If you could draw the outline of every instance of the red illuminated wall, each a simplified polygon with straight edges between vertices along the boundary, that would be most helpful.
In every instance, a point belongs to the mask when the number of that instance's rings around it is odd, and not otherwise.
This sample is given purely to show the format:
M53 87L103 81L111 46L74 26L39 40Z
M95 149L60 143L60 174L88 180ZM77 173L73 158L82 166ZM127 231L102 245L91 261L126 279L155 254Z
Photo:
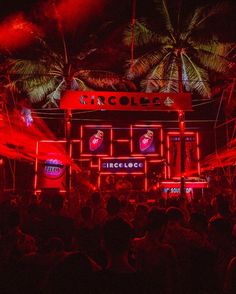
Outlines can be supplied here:
M200 175L200 157L199 140L199 136L198 132L185 132L185 177L195 177ZM179 132L168 132L167 135L167 178L173 178L180 177L180 139Z
M100 188L103 190L111 190L115 187L124 185L134 190L141 190L146 191L156 189L161 181L171 179L178 178L179 174L180 160L180 153L179 132L172 131L164 133L162 126L158 124L137 124L127 125L99 124L88 124L80 126L76 137L71 140L69 156L78 168L77 172L71 167L69 171L71 179L72 189L83 186L92 191ZM199 133L195 132L185 132L186 177L189 179L200 176L200 168ZM44 188L60 188L60 190L65 190L66 173L69 170L64 170L61 176L55 178L45 175L45 161L37 160L36 165L35 188L37 190ZM109 161L119 159L118 163L123 160L127 160L127 163L143 162L143 169L111 169L105 170L101 167L105 160ZM42 141L37 144L37 153L42 160L42 153L47 149L46 159L51 157L51 149L53 145L61 145L55 149L65 153L66 141L63 141Z
M152 177L156 177L161 173L164 178L163 159L164 154L163 137L163 130L161 125L157 124L136 124L119 126L110 124L88 124L86 125L81 125L79 137L77 140L72 140L72 158L77 161L85 178L93 177L93 185L100 187L112 185L113 180L122 182L124 178L130 178L131 183L133 180L132 189L147 190L150 184L149 182ZM129 158L144 159L145 168L142 172L130 171L105 172L100 170L100 163L103 158L125 158L129 161ZM97 133L103 134L102 140L96 137ZM95 139L95 145L91 143L93 139ZM98 143L98 147L96 150L96 143ZM97 181L94 181L94 177L96 177ZM92 144L92 151L90 148Z

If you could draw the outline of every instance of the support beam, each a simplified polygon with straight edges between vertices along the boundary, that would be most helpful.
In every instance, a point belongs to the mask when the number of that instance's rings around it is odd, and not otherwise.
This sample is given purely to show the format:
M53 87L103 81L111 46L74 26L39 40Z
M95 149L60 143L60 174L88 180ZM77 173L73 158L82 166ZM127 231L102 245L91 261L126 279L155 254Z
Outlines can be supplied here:
M179 125L180 135L180 195L184 197L185 197L185 120L184 122L185 115L183 111L179 111L178 114Z

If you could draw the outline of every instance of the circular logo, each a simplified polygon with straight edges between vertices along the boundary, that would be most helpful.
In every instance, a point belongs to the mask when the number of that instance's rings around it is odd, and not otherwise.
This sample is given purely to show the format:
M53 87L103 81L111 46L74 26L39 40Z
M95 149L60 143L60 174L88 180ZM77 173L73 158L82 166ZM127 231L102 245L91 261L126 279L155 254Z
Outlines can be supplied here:
M45 161L44 166L44 174L47 178L56 179L61 177L65 171L65 166L61 160L57 159L49 159Z

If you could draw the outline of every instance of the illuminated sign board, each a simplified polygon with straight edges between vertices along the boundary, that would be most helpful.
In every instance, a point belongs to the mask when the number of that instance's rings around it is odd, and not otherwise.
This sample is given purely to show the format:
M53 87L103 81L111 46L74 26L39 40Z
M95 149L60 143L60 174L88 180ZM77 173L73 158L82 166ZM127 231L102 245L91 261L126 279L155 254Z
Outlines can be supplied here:
M107 158L101 158L100 163L100 172L103 173L121 173L119 172L126 173L144 173L145 171L145 159L141 158L111 158L105 159Z
M49 159L45 161L44 166L44 174L47 178L56 179L60 178L64 173L65 171L65 165L60 160L56 159Z
M180 111L178 110L187 111L192 111L191 93L153 93L131 92L103 92L81 91L73 91L69 90L64 92L63 96L60 102L60 109L70 109L93 110L108 110L131 111Z

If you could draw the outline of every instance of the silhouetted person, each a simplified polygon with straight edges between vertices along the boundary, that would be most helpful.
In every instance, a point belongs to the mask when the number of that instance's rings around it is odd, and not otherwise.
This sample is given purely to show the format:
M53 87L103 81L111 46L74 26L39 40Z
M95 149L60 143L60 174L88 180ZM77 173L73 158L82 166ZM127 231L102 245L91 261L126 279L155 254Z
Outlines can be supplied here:
M173 247L176 253L177 259L180 269L180 281L182 285L181 291L186 294L191 293L195 291L196 285L193 274L195 266L195 252L202 247L202 241L199 235L192 230L186 227L184 215L181 209L174 207L169 207L166 212L167 216L167 228L165 232L164 241Z
M135 270L130 264L128 258L128 254L132 231L130 225L125 221L121 218L114 218L107 221L104 226L103 233L103 240L104 246L107 256L107 266L105 270L98 275L97 284L97 293L112 293L116 294L129 293L145 293L141 291L142 287L142 284L140 279L135 272Z
M118 216L119 216L120 211L121 207L121 205L119 199L113 196L112 196L108 199L106 208L108 213L108 217L109 219L116 218Z
M226 294L235 294L236 292L236 257L233 257L228 265L225 280L224 286L224 290L223 293Z
M172 247L168 245L163 243L163 237L166 229L167 219L165 211L161 209L153 209L148 213L147 222L147 231L144 237L140 238L136 238L133 243L134 243L134 253L136 257L137 268L142 272L145 278L146 290L149 293L158 293L158 291L161 293L179 293L177 284L178 278L178 273L175 253Z
M136 238L137 237L143 237L145 234L147 223L147 221L148 209L146 205L143 205L139 204L136 208L134 218L132 221L132 224L134 228Z
M210 241L216 254L216 263L215 268L217 275L217 282L219 285L221 291L223 286L223 285L227 267L230 261L236 254L236 249L232 241L232 226L229 220L221 217L216 218L212 218L209 222L208 229L209 227L209 235Z
M48 240L53 237L57 237L61 239L64 242L66 250L70 250L72 245L72 240L74 233L74 220L68 216L64 216L62 212L63 207L64 199L59 193L55 193L55 194L51 196L51 211L49 215L45 217L43 224L44 233L44 237L47 241Z
M68 293L73 294L87 294L91 293L93 286L93 268L91 263L89 259L84 255L78 252L76 252L68 255L50 272L47 284L43 293L52 294L64 294Z

